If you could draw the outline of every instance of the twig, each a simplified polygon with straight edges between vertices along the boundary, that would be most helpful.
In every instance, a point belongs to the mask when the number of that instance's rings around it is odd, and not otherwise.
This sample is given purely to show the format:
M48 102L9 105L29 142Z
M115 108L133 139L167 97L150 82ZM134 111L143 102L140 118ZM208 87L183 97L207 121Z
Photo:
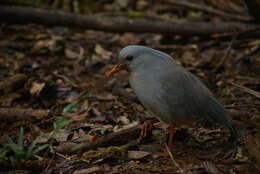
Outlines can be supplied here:
M216 9L211 7L205 6L201 4L197 4L190 2L186 1L174 0L167 0L166 2L177 5L187 7L193 9L200 10L209 13L224 17L226 17L237 20L244 21L249 21L251 19L249 15L235 15L219 10Z
M137 125L137 126L117 132L112 133L105 136L97 139L93 142L86 143L86 142L75 145L75 143L66 143L68 144L63 143L63 145L56 147L55 146L55 150L61 153L72 154L76 152L80 152L85 151L90 149L94 149L98 147L101 147L117 145L128 143L131 139L135 139L139 137L139 133L140 134L143 127L143 125Z
M67 160L71 160L73 158L71 156L69 157L64 156L66 155L60 154L62 153L55 152L56 155L62 158Z
M166 51L179 50L190 50L194 49L194 50L198 48L195 44L186 45L188 44L184 45L151 45L150 47L154 49L157 49L162 51Z
M9 7L0 5L0 14L2 21L19 24L20 23L36 23L46 25L62 26L75 27L86 29L98 30L112 32L136 32L159 33L167 34L192 35L203 35L208 36L213 34L222 33L234 33L257 29L259 30L260 26L258 25L244 23L226 22L200 22L176 19L174 20L167 20L155 18L130 18L121 16L111 17L97 15L95 16L85 16L72 14L63 12L59 12L50 10L39 9L20 7Z
M169 145L166 145L166 149L173 163L178 169L182 174L185 174L184 170L180 167L180 166L175 160L173 157L173 156L168 146Z
M43 170L45 166L47 166L50 160L48 159L45 159L41 160L30 160L23 162L19 162L18 164L18 162L14 164L12 164L6 161L0 161L0 171L7 170L12 170L16 169L25 170L30 170L35 172L38 173L38 172Z
M258 103L254 104L245 104L231 105L225 105L225 108L230 109L234 108L249 107L259 108L260 110L260 103L256 104Z
M0 108L0 120L3 121L9 121L26 120L30 121L35 120L39 120L43 118L48 116L50 111L48 110L37 110L29 108L30 109L12 108Z
M220 68L225 62L229 55L233 44L237 36L237 34L233 36L231 41L227 49L226 50L225 54L221 59L214 69L213 68L213 72L217 72Z
M260 92L258 92L249 88L243 86L238 84L236 84L232 82L229 83L232 84L232 85L237 87L241 90L247 93L252 95L257 98L260 99Z

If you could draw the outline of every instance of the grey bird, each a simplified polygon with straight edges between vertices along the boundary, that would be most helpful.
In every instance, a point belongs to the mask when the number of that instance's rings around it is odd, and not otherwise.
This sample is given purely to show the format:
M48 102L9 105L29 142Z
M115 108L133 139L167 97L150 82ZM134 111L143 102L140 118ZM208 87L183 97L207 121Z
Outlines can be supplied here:
M221 125L227 127L231 132L232 139L236 139L237 135L236 131L231 123L231 119L224 108L209 90L198 78L176 62L174 59L165 53L154 49L142 46L132 45L123 48L119 54L119 64L114 67L108 74L109 76L123 69L127 69L130 74L130 84L140 101L149 112L161 121L173 126L185 124L190 124L198 121L203 123L207 126L216 125Z

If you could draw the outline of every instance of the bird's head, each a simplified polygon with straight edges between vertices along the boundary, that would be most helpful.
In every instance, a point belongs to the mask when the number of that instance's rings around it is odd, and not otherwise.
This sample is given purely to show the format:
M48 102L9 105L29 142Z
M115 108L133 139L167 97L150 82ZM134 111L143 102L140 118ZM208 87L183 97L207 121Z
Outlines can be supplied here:
M157 64L166 60L173 60L170 56L162 52L147 47L134 45L132 45L124 48L120 51L119 56L119 62L111 71L106 74L110 76L117 72L122 71L120 70L126 69L131 72L140 69L144 69L155 66Z

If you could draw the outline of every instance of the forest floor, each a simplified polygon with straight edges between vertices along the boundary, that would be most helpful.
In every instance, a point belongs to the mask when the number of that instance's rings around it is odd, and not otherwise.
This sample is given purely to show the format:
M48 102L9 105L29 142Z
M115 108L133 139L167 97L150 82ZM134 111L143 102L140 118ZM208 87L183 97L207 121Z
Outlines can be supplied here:
M0 30L0 149L0 170L13 170L18 173L72 173L76 174L85 173L129 173L133 174L168 173L186 173L195 174L210 173L215 174L224 173L259 174L260 158L260 104L259 100L260 84L260 66L259 39L233 36L224 37L220 36L209 38L183 37L168 35L140 33L109 33L97 31L86 31L61 27L46 27L34 24L18 25L2 24ZM117 62L117 55L124 46L133 45L143 45L164 51L203 81L227 109L234 122L244 127L244 133L234 154L228 155L230 149L226 143L230 133L222 127L210 128L204 128L198 125L191 127L179 127L172 149L173 158L170 158L165 148L166 136L165 132L161 129L153 127L147 131L147 136L139 142L137 140L141 131L140 127L147 118L147 113L136 97L128 82L128 73L123 71L111 77L104 76ZM14 145L11 140L21 143ZM38 142L33 146L32 141ZM30 147L36 151L30 151ZM5 161L11 161L13 165Z

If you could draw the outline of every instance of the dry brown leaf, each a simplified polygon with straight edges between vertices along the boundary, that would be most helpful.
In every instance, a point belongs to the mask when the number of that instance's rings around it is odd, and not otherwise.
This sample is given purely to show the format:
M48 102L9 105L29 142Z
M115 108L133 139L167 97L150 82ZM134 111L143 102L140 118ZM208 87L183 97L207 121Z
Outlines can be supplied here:
M41 40L37 42L36 42L32 49L32 52L38 52L42 50L42 49L46 49L46 48L50 50L54 50L56 47L56 40Z
M138 121L134 121L129 124L125 125L121 127L120 128L117 124L113 129L114 132L119 132L123 130L128 129L135 126L139 124L139 122Z
M119 97L114 95L107 93L105 94L96 95L97 99L102 100L115 100Z
M141 151L128 151L128 158L133 159L140 159L145 157L151 154L151 152Z
M90 167L92 168L83 169L74 171L73 174L88 174L95 173L101 170L99 167Z
M260 153L259 149L260 147L260 143L259 138L260 136L253 137L252 135L247 135L245 141L246 139L246 143L245 144L248 151L250 155L254 157L256 162L256 164L255 165L258 170L260 170Z
M58 142L62 142L67 141L68 136L70 135L70 131L69 131L65 129L61 129L59 130L54 134L53 138L57 140Z
M129 33L124 33L120 38L120 43L123 45L133 45L139 42L141 40L135 35L137 34Z
M97 44L96 43L95 49L95 53L100 56L101 56L102 59L104 59L108 60L110 57L111 53L104 49L101 45Z
M84 56L84 52L85 52L83 48L82 47L78 47L74 49L70 47L66 47L64 52L66 57L70 59L78 59L76 58L82 59Z
M115 120L118 122L120 122L124 124L124 125L128 125L130 122L130 120L126 117L128 116L120 116Z
M74 59L78 58L78 53L68 48L66 48L65 51L65 56L70 59Z
M31 86L30 92L32 95L33 96L39 96L41 92L45 85L45 83L41 82L33 82L32 87Z

